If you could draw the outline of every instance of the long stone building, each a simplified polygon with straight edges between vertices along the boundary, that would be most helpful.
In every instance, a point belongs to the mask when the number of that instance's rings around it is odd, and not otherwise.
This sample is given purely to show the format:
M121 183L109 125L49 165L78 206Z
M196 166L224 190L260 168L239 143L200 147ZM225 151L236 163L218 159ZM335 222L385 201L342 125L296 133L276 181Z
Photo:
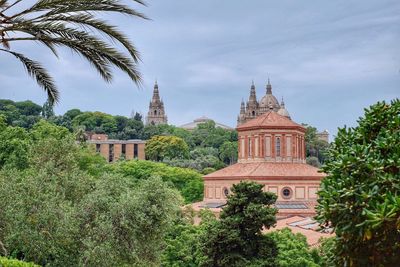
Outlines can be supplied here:
M96 152L102 156L109 162L114 162L122 158L127 160L134 159L145 160L145 141L137 139L127 140L120 140L108 139L108 136L105 134L93 134L87 142L95 147Z

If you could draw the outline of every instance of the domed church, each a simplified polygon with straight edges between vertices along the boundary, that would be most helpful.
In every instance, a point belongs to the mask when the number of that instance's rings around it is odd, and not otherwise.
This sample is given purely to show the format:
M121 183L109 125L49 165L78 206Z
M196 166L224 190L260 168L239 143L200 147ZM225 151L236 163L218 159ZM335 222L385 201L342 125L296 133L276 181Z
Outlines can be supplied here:
M283 99L280 104L276 98L272 93L272 88L269 78L266 88L266 95L263 96L259 102L257 100L255 86L253 81L250 90L250 95L245 107L244 101L241 102L240 113L237 120L239 126L240 125L265 113L269 111L274 111L283 116L290 118L289 114L285 107Z
M305 145L305 138L306 128L291 120L283 102L280 105L272 93L272 89L268 80L266 95L257 103L254 84L251 86L250 97L245 109L243 101L237 128L238 134L238 163L204 176L204 198L202 202L196 203L195 208L210 208L217 213L225 205L227 197L230 193L232 185L244 180L250 180L264 185L264 190L275 193L278 197L276 204L279 219L296 215L305 216L313 216L315 212L314 208L317 203L317 193L321 180L325 175L313 166L306 164Z

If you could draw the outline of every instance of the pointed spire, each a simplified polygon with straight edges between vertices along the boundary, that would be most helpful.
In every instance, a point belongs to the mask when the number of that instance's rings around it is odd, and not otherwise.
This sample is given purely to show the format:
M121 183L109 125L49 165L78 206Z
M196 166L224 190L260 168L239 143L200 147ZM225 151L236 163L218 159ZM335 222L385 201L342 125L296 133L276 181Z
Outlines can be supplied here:
M252 102L257 102L256 93L254 82L253 82L251 86L250 93L249 101Z
M272 87L270 82L270 78L268 76L268 82L266 87L267 93L268 94L272 94Z
M285 105L284 100L282 95L281 105L280 103L281 107L281 108L285 108Z
M154 88L153 93L153 98L152 96L153 101L160 101L159 91L158 86L157 80L155 80Z
M245 114L245 104L243 99L242 97L240 112L240 114Z

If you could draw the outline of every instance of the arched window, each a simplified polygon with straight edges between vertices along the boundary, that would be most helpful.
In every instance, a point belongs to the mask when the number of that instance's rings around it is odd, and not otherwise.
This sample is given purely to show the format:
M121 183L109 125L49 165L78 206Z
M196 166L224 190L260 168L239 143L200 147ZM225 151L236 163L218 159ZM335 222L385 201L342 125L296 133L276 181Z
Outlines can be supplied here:
M252 116L255 116L255 111L252 111Z
M277 137L276 140L276 156L279 157L281 156L281 142L280 137Z
M154 115L157 115L157 110L154 110Z

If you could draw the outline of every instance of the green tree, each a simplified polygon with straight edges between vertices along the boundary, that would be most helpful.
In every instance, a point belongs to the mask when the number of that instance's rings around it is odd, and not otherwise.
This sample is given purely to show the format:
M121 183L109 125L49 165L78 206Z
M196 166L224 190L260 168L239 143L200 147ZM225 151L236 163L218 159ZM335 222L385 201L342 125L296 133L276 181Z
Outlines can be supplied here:
M117 132L118 127L117 126L117 122L114 116L105 113L99 112L83 112L73 118L72 123L73 128L84 127L86 131L93 131L97 133L102 133L111 134Z
M235 142L225 141L222 145L219 150L220 152L220 159L226 163L230 165L236 163L238 158L238 146L237 142Z
M228 196L227 204L223 209L220 216L220 220L208 224L205 234L202 238L202 251L206 257L201 266L275 266L275 259L277 252L275 242L269 237L262 234L262 228L268 229L276 223L275 213L278 211L270 206L276 202L276 195L269 192L262 192L263 185L252 182L241 182L232 186L232 194Z
M47 93L50 103L58 102L59 94L55 84L45 68L39 63L21 54L10 49L12 42L35 41L47 46L57 57L57 47L66 47L80 55L91 63L103 79L108 82L112 80L111 66L115 66L127 74L138 85L141 81L141 76L137 69L137 64L140 59L136 49L124 34L104 20L97 16L103 14L114 12L134 17L145 18L147 17L119 1L106 0L102 1L68 0L63 1L55 0L40 0L28 5L24 5L18 0L11 1L3 0L0 3L0 31L2 36L0 42L3 47L0 51L10 54L22 62L27 71ZM118 42L129 52L129 56L115 48L113 41ZM96 31L110 38L102 38ZM144 5L143 1L135 0L135 2Z
M166 164L149 161L133 160L131 161L123 161L111 166L117 174L120 174L136 182L140 180L144 180L150 177L155 176L161 177L163 181L179 190L186 203L189 203L202 200L203 198L203 189L204 187L201 175L197 172L189 169L167 166Z
M146 157L151 160L156 161L161 161L164 159L176 159L176 158L180 159L187 158L189 154L189 148L185 141L179 137L173 136L155 136L147 141L145 149Z
M4 117L0 117L0 169L6 166L11 168L15 168L22 169L28 167L28 153L30 142L30 138L26 130L19 127L5 126Z
M399 229L400 205L400 100L396 99L390 103L380 102L365 110L364 117L360 118L356 127L339 129L338 134L328 154L328 159L322 169L328 175L322 180L317 209L319 221L334 228L337 238L337 248L335 252L339 265L360 266L394 266L400 262L400 236Z
M335 256L336 248L336 239L335 237L332 237L328 238L321 238L319 241L320 245L318 248L318 252L320 259L319 265L322 267L327 267L334 266L336 265L335 261L336 255Z
M49 119L51 117L55 116L54 109L53 111L53 106L49 100L47 100L44 104L42 108L42 117L46 118L44 119Z
M317 267L319 266L314 260L309 247L306 240L305 236L299 233L295 234L288 228L284 228L284 229L273 231L266 235L270 237L276 242L278 250L277 262L279 267Z

